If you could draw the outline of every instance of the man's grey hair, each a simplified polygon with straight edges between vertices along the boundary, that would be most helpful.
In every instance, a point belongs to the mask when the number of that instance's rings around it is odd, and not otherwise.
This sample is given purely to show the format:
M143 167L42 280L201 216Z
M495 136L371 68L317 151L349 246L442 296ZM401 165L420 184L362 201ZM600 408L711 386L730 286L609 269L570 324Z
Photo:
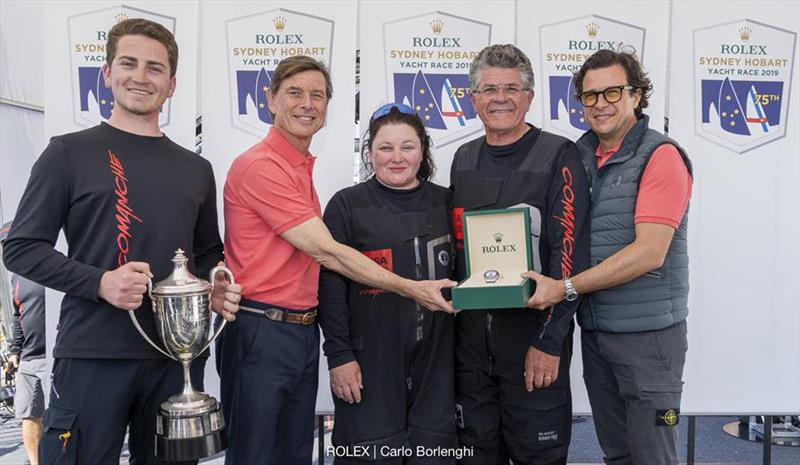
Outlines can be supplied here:
M493 67L498 68L516 69L520 72L524 87L532 89L534 85L534 75L529 58L518 48L511 44L495 44L488 46L481 50L472 62L469 71L469 81L471 90L478 90L480 82L480 74L484 69Z

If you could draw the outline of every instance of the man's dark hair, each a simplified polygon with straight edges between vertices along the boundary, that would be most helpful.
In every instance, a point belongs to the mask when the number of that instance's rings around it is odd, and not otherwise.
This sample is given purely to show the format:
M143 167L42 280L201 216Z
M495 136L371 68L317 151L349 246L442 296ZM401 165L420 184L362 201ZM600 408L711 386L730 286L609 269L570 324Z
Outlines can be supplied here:
M528 57L518 48L511 44L494 44L486 47L481 50L471 63L468 76L471 90L475 91L479 90L481 74L486 68L496 68L515 69L519 71L524 88L533 89L534 83L534 75L531 63Z
M627 79L627 84L635 88L630 90L632 94L638 89L642 89L642 95L639 104L635 110L635 114L637 118L642 116L642 110L648 107L649 99L653 89L652 83L634 54L628 51L621 51L617 52L605 49L596 52L588 58L579 70L574 75L574 80L576 92L576 97L580 102L580 96L583 91L583 81L587 72L591 70L610 67L616 65L620 65L625 71Z
M307 71L317 71L323 74L326 85L326 92L328 100L332 99L333 90L330 75L325 65L321 62L313 58L306 56L294 56L281 60L273 74L270 86L270 90L274 94L278 92L283 80L287 79L297 74Z
M146 19L140 18L132 18L120 22L113 27L109 32L106 47L106 61L110 67L116 55L117 47L120 38L127 35L141 35L155 40L164 45L168 53L168 57L170 68L170 77L175 76L177 68L178 58L178 46L172 33L162 25Z
M326 95L328 100L332 99L333 91L331 78L327 67L321 62L313 58L306 56L298 55L281 60L273 73L269 91L276 95L283 81L297 74L307 71L317 71L323 74L326 85ZM270 109L270 114L274 120L275 115Z
M430 180L433 175L435 168L431 151L431 140L426 131L423 123L418 116L406 114L399 111L397 107L393 107L386 115L371 120L369 125L368 132L363 141L361 154L362 158L362 173L368 176L372 175L374 172L370 157L371 145L379 130L386 125L397 125L406 124L413 128L421 143L422 157L421 164L415 177L421 181Z

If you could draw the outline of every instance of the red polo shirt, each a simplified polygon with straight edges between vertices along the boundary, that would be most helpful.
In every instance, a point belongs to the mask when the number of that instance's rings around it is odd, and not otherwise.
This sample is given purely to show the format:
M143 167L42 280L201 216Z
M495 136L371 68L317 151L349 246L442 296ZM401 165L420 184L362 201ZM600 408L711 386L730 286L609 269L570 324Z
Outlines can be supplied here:
M320 203L313 184L312 173L316 157L299 153L276 129L271 128L266 138L236 158L228 173L224 189L225 247L226 261L238 283L242 285L244 298L297 310L317 307L319 266L313 259L284 240L280 234L293 227L321 214Z
M635 213L635 223L655 223L667 225L677 229L686 210L691 196L693 180L681 156L675 147L669 144L665 144L660 146L654 151L643 172L638 192ZM620 148L621 144L607 151L598 146L595 153L598 168L602 167Z

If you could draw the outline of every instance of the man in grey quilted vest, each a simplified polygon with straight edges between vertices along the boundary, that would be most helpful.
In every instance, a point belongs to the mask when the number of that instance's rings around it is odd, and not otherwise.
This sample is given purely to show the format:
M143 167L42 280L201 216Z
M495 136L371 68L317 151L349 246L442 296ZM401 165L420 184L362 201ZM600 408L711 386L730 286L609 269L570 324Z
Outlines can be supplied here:
M692 171L689 159L677 143L649 127L649 118L641 112L647 107L652 85L634 54L602 50L592 55L575 75L576 91L590 128L576 143L588 172L591 189L591 268L570 278L557 280L534 273L528 273L537 283L537 289L529 304L535 308L546 308L563 300L574 300L582 296L577 317L582 330L584 376L598 436L607 464L677 464L676 427L679 420L683 370L687 348L688 279L687 230L688 205L692 187Z

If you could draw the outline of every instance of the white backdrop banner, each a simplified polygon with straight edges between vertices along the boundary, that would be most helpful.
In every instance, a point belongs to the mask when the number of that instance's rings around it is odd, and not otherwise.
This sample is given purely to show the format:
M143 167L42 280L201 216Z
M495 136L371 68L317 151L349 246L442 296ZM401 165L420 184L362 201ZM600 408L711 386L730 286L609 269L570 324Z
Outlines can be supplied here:
M491 9L480 3L459 3L455 9L453 3L413 2L362 2L361 7L360 32L361 42L361 134L366 131L371 113L382 104L390 102L404 103L414 108L422 119L433 142L435 163L437 168L434 181L445 186L449 185L449 171L454 152L461 144L480 135L483 129L470 100L468 75L470 63L480 50L491 43L511 43L513 39L514 2L493 2Z
M517 15L519 46L528 55L536 72L534 101L527 120L549 131L576 141L589 127L583 116L583 107L575 96L575 85L572 76L594 52L603 49L632 51L639 57L653 82L654 90L646 113L651 117L651 127L663 132L665 97L667 89L666 69L669 16L669 3L665 1L626 4L622 9L618 2L519 2ZM591 410L582 377L580 330L576 324L571 372L573 399L573 411L577 414L589 414Z
M583 107L575 97L575 86L572 77L590 55L601 49L633 52L640 58L652 81L655 89L646 113L651 117L651 127L663 132L668 34L669 18L669 3L665 1L652 1L626 4L622 8L618 2L609 1L593 2L560 1L556 2L519 2L517 14L519 47L529 55L536 71L535 100L528 118L538 126L574 140L590 128L583 115Z
M21 198L28 180L31 168L45 146L45 137L43 133L43 113L36 112L7 105L0 105L0 121L4 121L0 129L0 209L1 214L0 225L13 220Z
M24 2L0 2L0 97L20 103L41 107L43 103L43 68L42 53L44 49L44 4L38 1ZM43 134L43 113L2 104L0 108L0 225L13 219L28 178L31 166L44 148L46 140Z
M800 413L800 315L798 311L800 272L800 207L800 167L798 125L797 33L800 28L800 5L796 2L760 2L756 10L751 3L674 2L673 13L670 133L687 151L693 163L695 180L689 223L690 286L689 344L683 412L712 413Z
M788 99L790 92L797 33L748 19L734 21L694 30L694 82L695 126L700 136L737 153L743 153L785 136L787 131Z
M297 55L308 55L321 61L329 67L334 88L334 97L330 102L325 126L314 137L310 151L318 157L313 178L323 206L335 192L352 184L355 128L355 65L357 5L354 1L292 2L291 9L281 8L285 2L229 3L202 4L201 21L203 55L202 60L203 155L211 161L214 167L218 190L218 209L222 226L222 192L228 170L234 158L265 137L272 122L266 95L272 74L281 59ZM321 356L317 412L334 412L329 388L327 365Z

